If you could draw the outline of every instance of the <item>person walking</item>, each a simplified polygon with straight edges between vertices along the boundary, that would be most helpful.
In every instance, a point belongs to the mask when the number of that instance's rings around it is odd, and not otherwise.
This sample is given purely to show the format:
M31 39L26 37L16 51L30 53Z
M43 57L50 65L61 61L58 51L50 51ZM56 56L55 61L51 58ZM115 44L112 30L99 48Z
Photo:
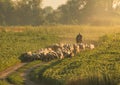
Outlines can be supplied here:
M82 35L79 33L76 37L76 43L82 43Z

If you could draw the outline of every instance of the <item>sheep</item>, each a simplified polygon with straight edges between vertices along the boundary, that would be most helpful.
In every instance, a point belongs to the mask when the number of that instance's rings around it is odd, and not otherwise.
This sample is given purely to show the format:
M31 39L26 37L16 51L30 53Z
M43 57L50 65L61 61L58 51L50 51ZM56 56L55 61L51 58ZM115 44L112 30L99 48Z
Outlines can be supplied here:
M80 52L80 50L79 45L75 44L73 44L74 48L74 54L76 54Z
M85 48L89 49L90 47L90 45L89 44L85 44Z
M90 48L91 50L95 48L94 44L90 44Z
M72 52L70 55L70 57L72 57L76 55Z
M27 55L32 56L32 52L30 51L26 53Z
M74 50L74 49L73 45L70 45L70 48L69 48L72 53Z
M85 50L86 46L84 43L79 43L81 44L78 44L80 49L81 51L81 49L84 50Z
M63 43L59 43L59 45L62 49L65 44Z
M53 50L58 50L56 49L61 48L59 44L55 44L49 47Z
M63 47L62 52L65 57L69 57L71 52L70 51L68 48L64 48Z
M64 56L62 50L59 48L56 52L61 60L62 58L63 60Z
M37 51L33 53L30 51L28 52L23 55L25 59L28 59L28 61L39 60L45 61L49 61L55 59L64 59L66 56L66 58L70 58L74 56L76 56L74 55L78 53L82 50L85 50L86 48L91 49L91 50L95 48L96 47L92 44L76 43L78 44L68 44L58 43L60 44L55 44L51 46L44 49L40 49Z
M22 56L21 60L24 61L32 61L33 60L32 57L32 52L31 51L21 54L21 58Z

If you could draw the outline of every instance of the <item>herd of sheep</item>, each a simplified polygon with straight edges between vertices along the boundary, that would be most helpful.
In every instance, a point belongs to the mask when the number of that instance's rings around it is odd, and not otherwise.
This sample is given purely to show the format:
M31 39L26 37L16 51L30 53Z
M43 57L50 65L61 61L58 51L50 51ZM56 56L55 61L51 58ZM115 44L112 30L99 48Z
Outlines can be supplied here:
M38 50L38 51L32 53L31 51L26 53L22 54L22 57L24 61L31 61L36 60L49 61L55 59L59 59L70 58L74 56L81 51L87 49L93 49L96 47L92 44L86 44L82 43L72 44L65 44L61 43L59 44L55 44L46 48Z

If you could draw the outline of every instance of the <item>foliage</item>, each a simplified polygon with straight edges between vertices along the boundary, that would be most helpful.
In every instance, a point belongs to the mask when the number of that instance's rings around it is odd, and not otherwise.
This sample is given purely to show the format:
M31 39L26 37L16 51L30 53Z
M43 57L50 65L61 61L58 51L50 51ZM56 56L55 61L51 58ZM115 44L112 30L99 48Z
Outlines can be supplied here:
M19 0L18 2L16 1L13 2L12 0L1 0L0 3L0 25L6 25L4 26L9 25L38 25L42 24L42 20L41 13L42 13L41 9L40 5L41 7L41 1L43 0L29 0L23 1L25 0Z
M10 0L0 0L0 25L8 25L10 23L11 17L8 17L13 13L13 9L14 9Z
M81 16L81 8L82 10L81 6L85 4L84 1L86 0L68 0L68 1L65 5L61 5L58 9L62 14L60 21L61 23L66 24L71 24L69 23L73 24L76 23L76 25L79 21L77 20L80 18L77 18Z
M20 77L18 73L13 73L15 74L11 74L10 76L7 77L9 78L7 78L10 83L17 85L24 85L24 81L22 77L21 76Z
M4 80L0 80L0 85L10 85Z
M38 25L42 24L42 18L41 13L42 13L41 9L40 5L41 7L41 1L43 0L25 0L27 1L22 0L18 3L19 7L16 8L16 15L17 17L16 18L20 19L16 21L18 22L17 23L15 22L17 25ZM23 15L24 13L24 17Z
M51 7L42 8L41 5L43 0L19 0L15 1L11 0L1 0L0 3L0 25L4 26L8 26L8 25L12 26L15 25L19 26L21 25L23 26L28 25L37 26L46 24L50 25L57 24L92 24L95 22L90 22L95 19L94 18L94 17L98 18L94 20L97 20L95 21L97 22L101 22L101 19L101 18L105 17L102 21L103 22L107 23L106 19L107 20L109 17L109 20L108 24L106 25L113 25L111 24L112 23L119 25L120 24L120 20L118 18L120 17L119 10L120 7L118 5L119 3L119 1L116 1L116 2L114 5L118 6L114 10L112 7L113 5L113 2L115 2L115 0L79 0L68 0L66 4L60 6L55 10ZM109 22L112 22L110 24ZM104 25L104 23L101 24ZM111 14L112 16L109 15ZM115 21L113 20L116 19ZM117 18L116 16L117 14ZM96 23L97 24L99 23Z
M116 34L114 35L106 36L101 39L101 44L94 50L82 52L75 57L70 59L67 59L55 62L50 65L46 67L40 68L39 70L39 68L34 71L37 77L34 77L40 81L40 80L42 81L49 84L60 85L74 85L72 84L79 85L118 85L120 82L119 77L120 79L120 53L119 49L120 43L120 34Z

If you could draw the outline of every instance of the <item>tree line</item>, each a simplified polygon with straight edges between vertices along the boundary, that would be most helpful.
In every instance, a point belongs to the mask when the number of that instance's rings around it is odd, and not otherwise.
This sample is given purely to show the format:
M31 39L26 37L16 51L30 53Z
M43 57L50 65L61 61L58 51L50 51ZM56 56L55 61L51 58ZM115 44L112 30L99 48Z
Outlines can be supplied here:
M35 26L47 24L82 24L87 22L88 20L89 22L89 18L94 16L96 15L114 13L112 12L116 13L112 6L113 6L113 2L116 0L68 0L67 3L60 6L55 10L51 7L49 6L44 8L43 9L41 4L43 0L14 0L16 1L8 0L0 0L0 25L6 26L13 25L11 26L18 25L30 25ZM116 11L118 11L120 9L119 5L118 8L116 5L117 9Z

